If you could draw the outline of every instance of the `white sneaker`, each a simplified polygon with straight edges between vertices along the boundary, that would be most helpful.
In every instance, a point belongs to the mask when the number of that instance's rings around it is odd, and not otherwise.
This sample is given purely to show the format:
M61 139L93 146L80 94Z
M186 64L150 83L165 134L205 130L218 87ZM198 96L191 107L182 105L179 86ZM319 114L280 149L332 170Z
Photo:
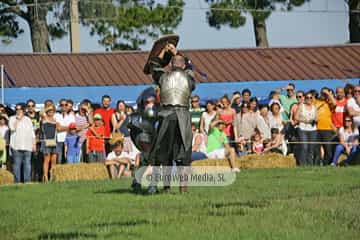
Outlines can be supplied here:
M240 172L240 169L238 168L233 168L232 167L231 172L236 172L234 173L239 172Z

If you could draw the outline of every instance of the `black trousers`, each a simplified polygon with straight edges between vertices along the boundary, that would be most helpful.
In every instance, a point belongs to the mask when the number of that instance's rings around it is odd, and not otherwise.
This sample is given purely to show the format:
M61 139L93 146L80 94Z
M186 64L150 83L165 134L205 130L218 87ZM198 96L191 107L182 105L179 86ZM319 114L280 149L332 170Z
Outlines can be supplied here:
M333 152L334 148L333 150L334 145L332 144L328 144L324 143L326 144L321 144L317 145L316 149L315 160L315 165L320 165L320 147L322 146L324 150L324 155L323 162L322 160L323 165L328 165L332 162ZM332 130L317 130L317 141L322 142L332 142L334 139L336 135L334 131Z

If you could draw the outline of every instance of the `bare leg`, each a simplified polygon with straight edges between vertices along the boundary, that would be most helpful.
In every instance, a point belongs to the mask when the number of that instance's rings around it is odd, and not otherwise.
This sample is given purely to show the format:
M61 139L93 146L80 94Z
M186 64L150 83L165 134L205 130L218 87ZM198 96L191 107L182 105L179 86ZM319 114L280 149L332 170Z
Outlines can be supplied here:
M124 164L120 164L117 177L120 178L123 174L125 169L125 165Z
M42 176L43 182L48 182L49 167L50 159L50 154L44 154L43 169L43 178Z

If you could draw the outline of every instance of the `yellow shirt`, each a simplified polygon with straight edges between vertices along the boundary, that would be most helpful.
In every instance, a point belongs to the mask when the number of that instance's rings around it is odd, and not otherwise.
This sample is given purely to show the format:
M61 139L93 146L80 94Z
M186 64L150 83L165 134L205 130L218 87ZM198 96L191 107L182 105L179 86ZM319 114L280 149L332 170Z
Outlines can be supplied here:
M332 119L332 111L330 105L326 101L320 100L316 100L314 104L316 106L317 110L317 129L320 130L333 130L336 128L333 126Z

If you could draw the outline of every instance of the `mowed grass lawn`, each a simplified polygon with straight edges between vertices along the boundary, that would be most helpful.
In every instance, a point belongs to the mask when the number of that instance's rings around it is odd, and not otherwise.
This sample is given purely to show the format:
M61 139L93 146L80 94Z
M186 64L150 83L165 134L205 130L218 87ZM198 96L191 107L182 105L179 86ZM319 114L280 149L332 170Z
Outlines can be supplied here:
M348 167L346 168L308 168L244 170L238 175L235 183L226 187L192 187L189 194L180 195L177 188L172 189L172 193L149 196L132 194L129 189L130 179L107 181L55 183L0 187L0 239L162 239L172 240L181 239L292 239L337 239L360 239L360 167Z

